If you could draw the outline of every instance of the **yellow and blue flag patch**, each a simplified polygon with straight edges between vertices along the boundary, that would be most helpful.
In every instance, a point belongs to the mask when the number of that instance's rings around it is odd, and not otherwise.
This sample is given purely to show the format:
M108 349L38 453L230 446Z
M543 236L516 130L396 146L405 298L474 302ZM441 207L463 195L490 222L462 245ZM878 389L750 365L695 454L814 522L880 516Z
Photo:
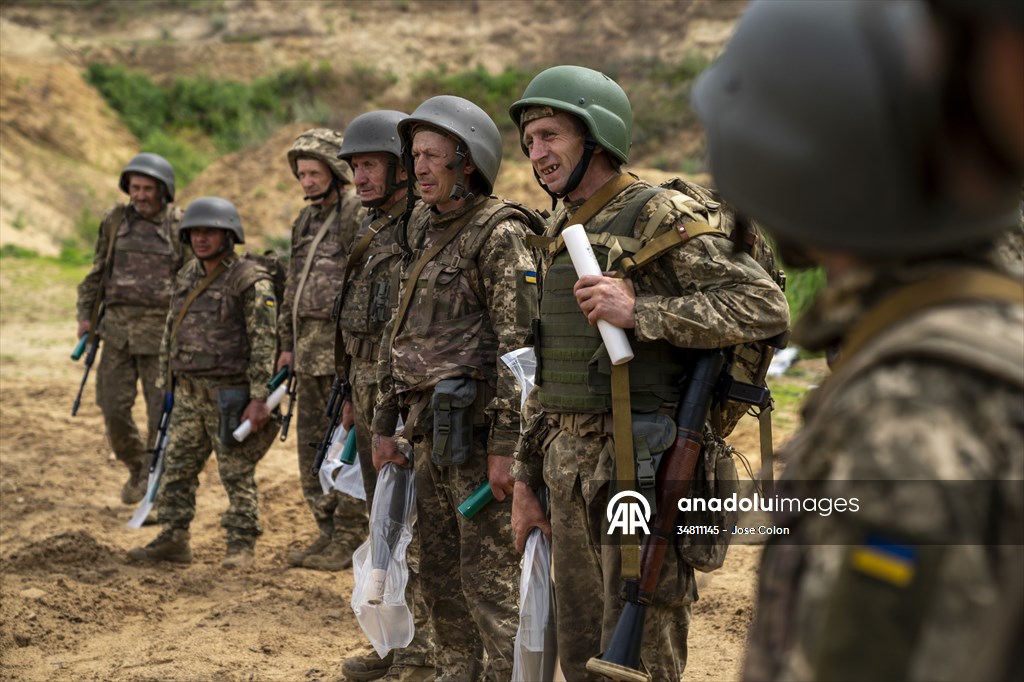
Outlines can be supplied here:
M907 587L913 580L916 570L918 558L917 550L913 546L894 543L878 536L870 535L862 545L853 548L850 559L852 567L855 571L896 587Z
M528 284L537 284L537 275L536 271L524 271L523 276L523 281Z

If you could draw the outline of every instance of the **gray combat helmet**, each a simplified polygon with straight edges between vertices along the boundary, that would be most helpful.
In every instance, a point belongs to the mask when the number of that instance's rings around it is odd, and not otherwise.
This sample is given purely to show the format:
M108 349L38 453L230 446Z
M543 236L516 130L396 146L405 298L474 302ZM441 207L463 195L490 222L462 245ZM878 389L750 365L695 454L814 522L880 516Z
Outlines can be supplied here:
M236 208L231 202L219 197L201 197L192 201L185 211L180 228L181 242L189 243L188 231L192 228L215 228L230 231L236 244L244 244L244 234L240 216Z
M131 160L125 167L120 176L119 187L126 195L129 191L130 174L142 174L155 179L164 184L166 202L173 202L175 195L175 175L171 164L162 156L151 153L140 153Z
M409 116L403 112L391 110L377 110L358 115L347 127L338 157L349 162L353 155L367 153L389 153L400 159L402 154L402 143L398 133L398 124Z
M1014 223L1019 186L1009 188L987 207L972 211L953 203L929 174L935 127L927 112L934 111L920 76L911 76L908 55L927 31L926 8L922 2L897 2L755 0L739 21L734 35L720 59L701 76L694 89L693 104L706 129L711 169L720 193L743 213L759 221L786 242L848 252L873 261L947 253L986 242Z
M411 149L411 135L416 124L427 124L455 138L468 148L470 157L477 170L476 174L481 181L483 194L490 196L501 164L502 148L501 136L495 123L479 106L461 97L443 95L430 98L417 107L413 113L399 124L399 133L405 149Z

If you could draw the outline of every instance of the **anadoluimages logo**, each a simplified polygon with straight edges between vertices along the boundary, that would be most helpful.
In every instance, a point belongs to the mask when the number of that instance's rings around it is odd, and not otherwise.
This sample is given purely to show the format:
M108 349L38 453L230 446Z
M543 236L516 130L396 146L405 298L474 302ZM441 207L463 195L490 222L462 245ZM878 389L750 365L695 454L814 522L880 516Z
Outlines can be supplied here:
M609 500L606 513L610 523L607 534L612 535L617 530L625 534L637 534L641 529L644 534L649 534L648 523L651 517L651 511L650 504L644 496L635 491L627 490L618 493Z

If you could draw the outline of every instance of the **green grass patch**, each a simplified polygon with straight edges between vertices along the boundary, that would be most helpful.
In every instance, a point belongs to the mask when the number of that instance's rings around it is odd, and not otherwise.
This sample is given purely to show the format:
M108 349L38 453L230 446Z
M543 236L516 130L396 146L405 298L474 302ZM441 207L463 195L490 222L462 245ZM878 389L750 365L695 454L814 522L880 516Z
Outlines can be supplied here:
M791 318L794 322L801 316L824 288L826 284L826 276L822 268L800 269L786 269L787 280L786 285L786 297L790 306Z
M0 247L0 258L23 259L31 259L38 258L39 254L34 250L8 243Z

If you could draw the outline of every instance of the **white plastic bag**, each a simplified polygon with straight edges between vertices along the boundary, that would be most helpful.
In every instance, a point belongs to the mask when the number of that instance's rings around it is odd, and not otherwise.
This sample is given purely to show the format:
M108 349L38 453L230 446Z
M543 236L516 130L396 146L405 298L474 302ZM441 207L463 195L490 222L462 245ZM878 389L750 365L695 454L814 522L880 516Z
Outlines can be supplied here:
M500 358L510 369L515 377L521 389L521 406L525 404L527 397L534 387L535 382L536 360L533 347L523 347L507 353Z
M370 516L370 537L353 554L354 583L351 605L361 628L368 637L376 652L382 658L392 649L405 647L411 642L414 632L412 613L404 598L409 575L406 551L412 538L412 531L415 520L415 488L412 467L403 468L387 462L380 470Z
M357 455L353 464L345 464L340 460L348 432L340 423L332 435L330 446L319 471L319 476L323 492L327 494L332 490L336 490L360 500L366 500L366 494L362 478L360 459Z
M546 682L553 680L557 657L554 592L550 574L550 542L539 529L534 528L528 537L525 549L520 584L520 621L515 640L512 678L513 682Z

